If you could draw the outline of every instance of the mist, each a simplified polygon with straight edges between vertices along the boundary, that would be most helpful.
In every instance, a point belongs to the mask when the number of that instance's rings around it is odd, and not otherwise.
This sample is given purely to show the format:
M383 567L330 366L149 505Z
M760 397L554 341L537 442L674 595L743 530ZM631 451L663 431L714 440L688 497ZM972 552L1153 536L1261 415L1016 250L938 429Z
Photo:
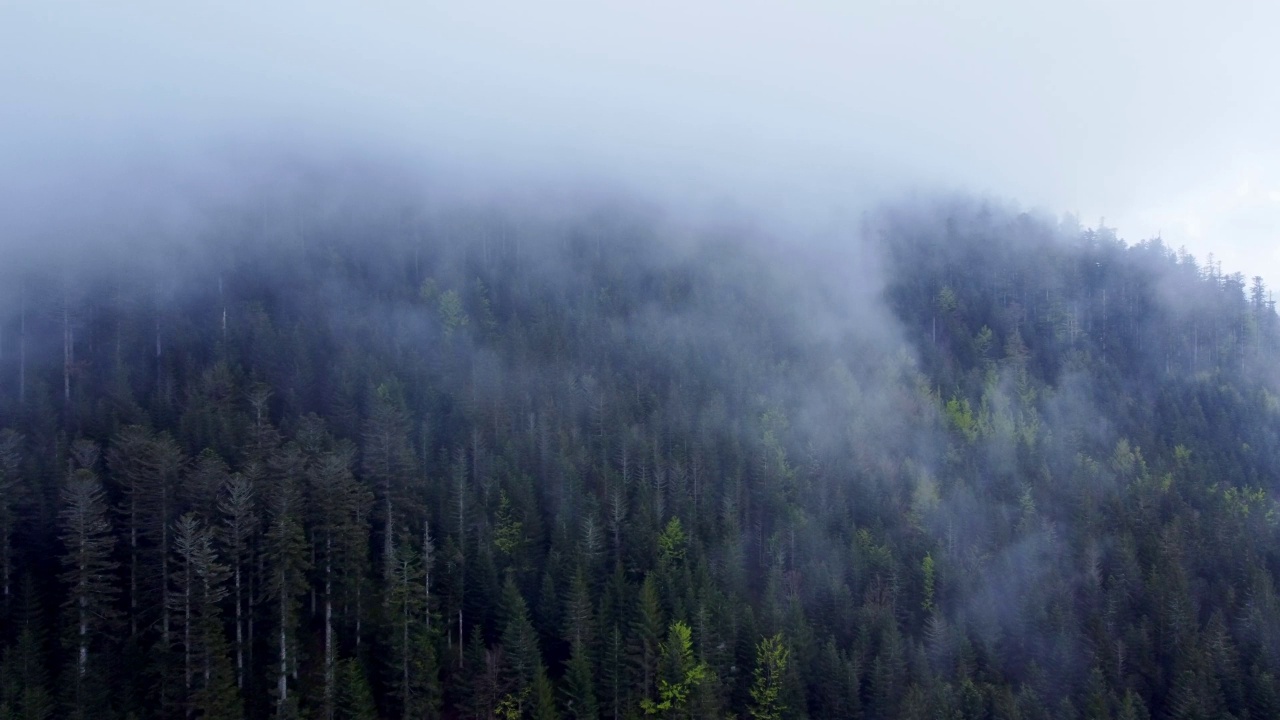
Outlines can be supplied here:
M0 7L0 451L0 717L641 717L1270 717L1280 712L1280 523L1280 321L1266 280L1279 274L1274 128L1272 4L1239 3L1209 8L1092 1L1052 10L1011 3L730 4L424 4L22 5Z
M334 147L386 154L484 177L484 187L503 178L625 184L670 202L737 202L804 219L840 208L864 209L910 188L975 191L1094 221L1102 216L1133 240L1160 234L1200 255L1213 250L1231 266L1274 270L1275 209L1266 206L1279 181L1264 174L1275 150L1267 132L1280 109L1265 88L1273 55L1266 30L1280 19L1269 2L1236 2L1209 9L1148 3L1094 3L1049 11L1003 2L956 8L945 3L870 3L847 8L835 5L703 4L693 9L662 3L610 10L581 2L534 8L506 2L471 8L387 4L371 10L341 3L173 8L147 2L104 9L92 3L66 3L57 13L17 2L5 7L4 30L4 196L12 203L95 166L174 164L189 172L243 144L256 154L286 144L312 155Z

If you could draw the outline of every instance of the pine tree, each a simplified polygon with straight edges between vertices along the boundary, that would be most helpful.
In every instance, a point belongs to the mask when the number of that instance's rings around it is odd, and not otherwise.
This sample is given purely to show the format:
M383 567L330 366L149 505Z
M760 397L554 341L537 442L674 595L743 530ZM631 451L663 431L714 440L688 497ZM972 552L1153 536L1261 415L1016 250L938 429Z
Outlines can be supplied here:
M708 672L706 665L695 660L692 649L691 630L684 622L678 621L671 624L665 641L660 644L660 675L656 699L645 698L640 702L644 713L662 718L686 718L690 716L690 699L701 683L706 679Z
M599 716L599 708L594 690L594 676L591 664L589 647L581 644L574 644L569 661L566 667L562 690L564 716L578 720L596 720Z
M484 720L495 717L500 701L506 700L509 705L520 711L519 701L528 698L517 698L514 693L507 692L507 685L504 680L505 656L501 648L487 649L479 633L473 633L465 651L465 662L457 679L458 698L456 705L463 717Z
M589 648L595 645L595 627L592 598L587 582L585 569L579 565L570 587L563 616L564 620L564 636L569 642L571 646Z
M316 568L323 600L324 636L323 683L321 716L327 720L333 716L336 687L337 640L334 623L335 601L345 594L342 590L359 582L364 546L362 536L368 531L363 521L369 500L365 491L355 480L350 469L353 451L348 445L337 450L324 452L311 462L307 472L309 492L312 546L317 549Z
M219 497L229 478L230 473L226 463L217 453L210 449L206 449L196 458L190 471L182 480L179 489L183 507L198 514L203 521L209 522L218 516Z
M754 672L754 681L750 691L752 703L748 713L757 720L781 720L786 709L782 699L783 682L787 671L790 653L780 634L770 637L763 638L757 646L756 666Z
M632 680L631 684L634 697L641 699L650 699L656 697L658 677L659 648L663 625L656 584L650 574L641 584L637 607L632 622L628 652L629 659L632 670Z
M212 683L214 665L224 661L225 657L217 657L225 648L220 619L220 604L227 594L225 583L228 573L226 566L219 562L214 548L214 530L205 526L195 513L186 513L174 523L174 571L172 575L174 586L170 596L178 641L182 648L185 704L189 716L194 714L196 693Z
M301 622L299 599L306 590L307 553L308 546L302 527L302 506L303 458L296 444L289 443L272 457L273 484L268 497L269 524L264 539L264 550L268 567L267 592L274 605L276 662L274 669L275 717L280 718L297 718L299 700L295 693L291 693L292 681L296 681L300 662L297 633Z
M225 636L219 618L206 616L202 630L205 647L203 662L203 679L192 700L196 716L204 720L243 720L245 714L242 696L236 684L235 670L231 662Z
M383 575L386 580L390 575L397 516L404 516L407 511L406 485L413 463L413 451L409 439L410 421L396 382L386 382L376 387L371 393L369 415L365 422L363 432L363 469L365 479L374 487L382 530Z
M46 640L41 621L39 601L28 573L22 583L22 607L15 621L19 631L15 642L0 655L0 717L11 717L17 720L48 720L54 716L56 705L48 687L48 674L46 668Z
M439 671L436 659L434 641L426 620L428 611L422 555L413 548L409 536L404 535L393 548L391 585L388 590L391 635L390 644L394 651L390 684L393 689L393 695L399 699L403 718L437 717L440 707Z
M601 666L600 699L605 718L620 720L627 706L626 668L626 642L620 627L615 624L610 629L604 640Z
M24 489L20 483L19 472L22 457L21 453L23 436L12 430L6 429L0 432L0 618L6 618L12 604L14 569L14 548L12 542L17 519L17 502Z
M530 694L531 698L531 706L529 714L534 720L560 720L560 715L555 704L553 687L550 679L547 674L545 667L540 666L535 676Z
M335 678L336 684L334 720L377 720L378 716L372 693L361 662L354 658L347 658L336 663Z
M523 699L529 696L537 675L543 669L537 634L529 618L526 604L512 577L509 574L504 585L500 610L503 627L501 638L505 661L502 675L505 686L510 694L520 699L518 703L522 708L527 701Z
M222 524L219 535L224 556L228 560L231 576L231 596L233 607L235 670L236 686L242 690L246 687L246 660L248 640L252 633L248 626L252 618L249 590L253 541L257 531L258 519L255 511L256 499L255 492L256 480L260 474L256 465L251 465L244 473L236 473L229 478L222 491L218 506Z
M60 537L65 549L62 563L64 571L60 578L69 590L63 606L70 616L67 644L73 655L70 686L69 715L75 718L91 718L99 711L102 700L95 691L101 678L90 677L95 672L94 654L108 634L113 613L112 603L117 591L114 572L119 565L110 559L115 544L100 481L91 470L81 468L72 473L62 491L60 516L62 530Z
M123 496L123 503L119 510L124 519L129 549L129 616L131 636L137 636L140 627L149 622L154 612L159 614L160 650L167 653L171 640L170 591L171 529L178 505L176 495L179 476L186 460L174 440L166 434L157 435L140 425L125 428L113 438L107 453L107 464Z

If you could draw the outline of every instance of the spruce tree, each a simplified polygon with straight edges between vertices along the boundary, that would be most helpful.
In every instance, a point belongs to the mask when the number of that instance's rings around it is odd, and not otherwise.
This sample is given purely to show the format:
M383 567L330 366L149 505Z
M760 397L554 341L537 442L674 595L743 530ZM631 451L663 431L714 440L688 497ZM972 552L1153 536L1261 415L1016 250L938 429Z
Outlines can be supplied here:
M81 468L71 474L63 488L59 515L61 527L60 538L65 549L62 559L64 571L60 577L68 590L63 606L69 617L65 642L72 656L69 670L68 717L80 719L96 717L105 703L103 683L106 664L97 660L110 633L114 613L113 602L118 590L114 572L119 564L111 559L116 541L108 517L108 510L100 480L91 470Z

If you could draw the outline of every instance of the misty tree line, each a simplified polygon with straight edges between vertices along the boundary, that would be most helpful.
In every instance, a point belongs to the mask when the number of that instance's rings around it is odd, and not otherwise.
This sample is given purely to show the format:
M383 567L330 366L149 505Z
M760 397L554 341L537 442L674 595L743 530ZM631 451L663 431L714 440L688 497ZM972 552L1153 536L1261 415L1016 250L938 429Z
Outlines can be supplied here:
M435 210L317 194L304 202L268 203L213 213L196 241L9 265L0 331L1 718L477 717L1256 718L1280 716L1277 507L1271 497L1280 455L1276 312L1265 287L1150 241L1128 246L1107 230L1065 229L1032 217L960 203L886 210L867 224L884 268L874 278L821 252L811 259L737 229L693 237L632 206L606 205L554 219L491 207ZM851 307L847 284L883 283L884 307Z

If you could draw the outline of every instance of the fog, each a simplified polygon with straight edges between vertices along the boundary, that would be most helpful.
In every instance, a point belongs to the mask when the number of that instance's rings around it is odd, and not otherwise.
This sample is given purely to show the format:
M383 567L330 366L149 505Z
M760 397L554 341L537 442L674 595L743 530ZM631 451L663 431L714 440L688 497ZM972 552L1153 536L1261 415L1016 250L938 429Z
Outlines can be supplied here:
M1279 60L1268 35L1280 22L1280 9L1266 2L1178 3L1092 1L1048 8L1010 2L700 3L593 4L296 3L203 5L60 3L55 10L33 3L7 3L0 11L0 150L6 222L32 213L33 199L70 186L83 195L91 167L130 184L162 164L190 171L224 160L232 147L267 153L288 145L309 155L333 148L418 159L492 181L610 183L685 203L735 202L806 220L839 208L858 210L909 189L973 191L1110 225L1132 241L1157 234L1200 255L1215 252L1227 268L1280 276L1274 241L1280 212L1279 150L1273 139L1280 102L1268 88Z
M208 700L216 635L234 619L237 684L225 666L231 717L290 717L289 693L314 717L374 716L334 711L336 662L353 690L368 674L382 716L497 716L491 700L531 697L588 717L612 661L612 717L649 707L662 640L691 622L701 663L713 668L688 716L714 717L755 707L763 637L787 638L797 661L784 701L817 717L952 717L969 696L1076 717L1071 701L1146 703L1157 716L1272 707L1280 648L1274 617L1280 417L1275 367L1280 321L1257 273L1280 283L1274 238L1280 211L1273 35L1280 11L1261 2L1206 6L1092 0L1051 9L1010 2L698 3L663 2L639 4L234 3L206 6L9 3L0 9L0 572L8 614L10 577L34 576L29 606L79 610L79 646L48 654L67 678L93 676L123 716L147 717ZM257 513L266 523L235 540L236 596L209 601L204 681L171 656L168 528L187 510L210 526ZM73 558L67 497L121 542L73 584L46 561L50 546ZM128 597L129 638L87 617L90 604L122 610ZM235 509L216 501L224 480L262 486ZM0 652L0 717L23 687ZM595 614L614 660L579 653ZM241 599L241 549L262 545L250 587ZM507 649L528 671L492 680ZM140 487L151 516L118 512ZM88 716L95 689L59 701ZM104 582L98 596L71 601L92 574Z

